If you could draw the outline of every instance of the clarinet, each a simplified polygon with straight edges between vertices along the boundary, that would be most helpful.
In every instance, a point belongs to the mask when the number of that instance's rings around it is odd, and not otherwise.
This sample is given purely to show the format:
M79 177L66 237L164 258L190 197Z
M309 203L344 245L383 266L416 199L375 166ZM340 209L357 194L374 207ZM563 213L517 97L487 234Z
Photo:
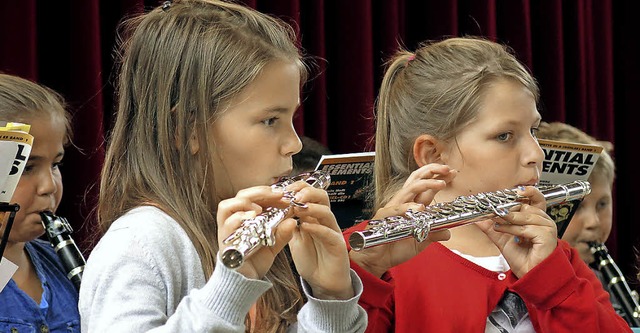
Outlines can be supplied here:
M224 265L229 268L236 268L241 266L245 259L262 246L273 246L275 243L275 237L274 233L275 229L279 223L289 217L292 207L307 207L302 203L294 202L295 191L286 191L287 186L301 180L306 182L316 188L326 189L330 184L330 175L322 170L309 173L304 173L294 177L286 178L272 185L271 188L278 188L282 189L284 198L289 199L290 205L282 210L274 207L269 207L263 212L254 218L243 220L241 227L222 242L226 245L231 245L222 252L221 259Z
M627 322L634 327L640 327L640 306L638 302L637 295L628 285L623 274L610 255L607 248L604 244L595 242L589 242L588 244L594 256L596 269L603 274L605 281L608 281L608 286L610 290L615 296L619 302L626 317Z
M56 216L50 212L41 212L40 214L47 238L60 259L67 274L67 278L73 283L77 290L79 290L81 282L83 271L86 263L84 258L71 236L73 230L65 217Z
M371 247L393 242L411 237L420 242L424 241L431 231L447 229L468 224L480 220L497 216L501 217L506 215L511 208L519 207L524 203L528 202L528 198L517 194L517 188L492 192L485 192L474 195L458 197L451 202L443 203L427 206L424 211L418 211L408 210L404 215L387 217L381 220L372 220L368 222L369 229L355 232L349 237L349 243L352 249L356 251ZM548 207L560 204L572 200L584 198L592 190L588 181L576 181L571 183L538 187L544 196Z

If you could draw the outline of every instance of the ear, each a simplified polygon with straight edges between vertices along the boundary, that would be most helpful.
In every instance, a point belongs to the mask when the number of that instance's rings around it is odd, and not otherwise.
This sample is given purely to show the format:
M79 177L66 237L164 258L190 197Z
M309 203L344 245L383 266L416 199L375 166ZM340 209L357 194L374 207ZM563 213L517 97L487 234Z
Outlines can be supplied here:
M413 151L413 156L416 163L419 167L432 163L443 163L443 158L445 158L446 153L445 148L446 146L439 140L433 136L427 134L423 134L418 137L414 140Z
M191 134L189 140L189 146L191 154L194 155L198 153L199 149L199 141L196 134L196 133L195 129Z

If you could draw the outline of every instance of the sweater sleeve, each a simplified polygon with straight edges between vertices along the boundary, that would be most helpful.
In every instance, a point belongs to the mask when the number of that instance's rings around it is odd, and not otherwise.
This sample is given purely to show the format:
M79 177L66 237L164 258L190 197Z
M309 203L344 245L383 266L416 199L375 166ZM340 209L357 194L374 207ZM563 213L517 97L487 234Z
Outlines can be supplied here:
M361 281L355 271L351 270L351 275L352 285L356 295L350 299L346 300L323 300L315 298L311 294L311 288L305 281L301 279L303 290L308 299L307 303L303 306L298 315L298 332L364 332L367 325L367 314L363 308L358 305L358 300L362 294L363 290L363 286Z
M363 307L367 314L368 318L368 324L366 332L370 333L377 332L388 332L393 331L394 316L393 295L394 288L392 279L389 272L385 273L381 279L377 277L360 267L351 260L351 267L362 280L364 290L360 298L359 304Z
M554 252L545 260L520 279L514 283L513 288L526 302L533 305L529 310L537 332L631 332L630 328L621 317L617 315L610 302L608 295L595 275L581 259L575 249L571 248L566 242L560 241Z
M272 285L265 281L247 279L239 273L218 266L208 282L201 289L193 289L184 297L175 293L179 286L186 284L181 274L167 275L167 271L174 272L181 269L173 261L185 258L179 255L180 249L176 244L162 243L173 236L162 233L164 240L158 240L158 237L137 237L138 233L124 228L116 232L105 235L88 260L81 287L79 307L81 315L83 332L237 332L244 332L244 319L251 306L261 294ZM176 307L168 300L176 296L179 302ZM174 252L174 258L161 253ZM164 252L162 246L169 249Z

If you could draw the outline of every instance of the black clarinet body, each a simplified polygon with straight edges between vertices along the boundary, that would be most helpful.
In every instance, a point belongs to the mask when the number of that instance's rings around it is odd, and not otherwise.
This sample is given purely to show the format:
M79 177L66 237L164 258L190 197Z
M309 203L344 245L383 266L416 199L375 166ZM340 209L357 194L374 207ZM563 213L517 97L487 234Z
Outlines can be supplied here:
M63 217L57 216L50 212L41 212L40 214L47 238L61 261L68 278L73 283L77 290L79 290L83 272L86 262L83 256L71 236L73 230L67 220Z
M621 271L609 254L605 245L601 243L589 242L590 249L594 256L595 260L594 264L599 272L601 272L610 290L618 300L626 317L627 322L634 327L640 327L640 306L631 289L627 283Z

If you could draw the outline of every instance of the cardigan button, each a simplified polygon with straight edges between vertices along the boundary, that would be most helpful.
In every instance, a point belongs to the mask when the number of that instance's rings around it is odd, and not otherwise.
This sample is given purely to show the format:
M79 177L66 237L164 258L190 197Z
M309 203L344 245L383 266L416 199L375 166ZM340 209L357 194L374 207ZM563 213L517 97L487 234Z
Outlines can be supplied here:
M499 275L498 273L498 278L500 281L505 280L507 276L506 275L505 273L500 273Z
M43 324L43 325L40 326L40 333L49 333L49 329L48 326L47 326Z

